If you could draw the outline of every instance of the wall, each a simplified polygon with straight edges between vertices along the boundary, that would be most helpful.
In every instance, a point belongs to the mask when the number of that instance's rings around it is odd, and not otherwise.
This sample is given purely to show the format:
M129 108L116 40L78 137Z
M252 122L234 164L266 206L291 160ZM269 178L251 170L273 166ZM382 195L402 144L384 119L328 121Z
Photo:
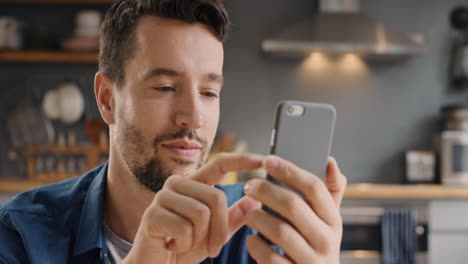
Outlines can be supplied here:
M408 149L428 149L431 145L431 136L435 133L437 125L436 120L440 106L450 102L463 102L466 98L466 92L452 92L448 90L447 70L452 36L448 22L448 14L453 7L467 1L453 0L392 0L363 0L362 5L363 12L386 23L394 29L406 32L423 32L429 47L423 56L413 58L405 62L386 65L368 65L368 75L353 79L336 71L325 72L319 77L311 75L308 81L297 81L295 77L302 62L298 60L279 60L263 56L260 51L261 40L291 23L313 13L316 3L310 0L285 1L281 0L226 0L233 23L233 31L230 39L226 44L225 74L226 82L222 97L222 116L219 129L234 131L239 138L248 140L251 151L265 153L269 152L269 143L274 107L280 99L298 99L331 103L335 105L338 114L332 155L336 157L350 182L399 183L404 175L403 152ZM91 78L96 68L92 65L25 65L0 64L0 105L3 110L16 99L28 94L26 77L33 80L32 84L44 91L55 86L63 79L78 80L82 77ZM74 12L82 8L71 6L37 6L25 8L21 5L1 6L0 15L22 14L31 23L43 23L66 38L71 34ZM0 148L7 149L7 144L4 130L0 129ZM14 163L3 167L2 175L14 170Z
M464 102L468 96L466 92L454 92L449 89L447 71L453 34L448 23L448 16L453 7L466 2L453 0L408 0L366 0L362 2L362 11L371 17L382 21L393 29L405 32L422 32L427 42L427 49L424 55L399 63L367 65L368 74L362 74L357 78L352 78L336 69L332 69L317 76L309 75L306 81L297 81L296 75L302 62L298 60L278 60L263 56L259 50L261 40L291 23L313 13L314 7L312 1L275 1L259 0L255 1L237 0L227 2L234 25L231 39L226 45L225 75L226 83L223 92L222 114L220 129L237 131L238 137L248 140L251 152L268 153L274 106L280 99L296 99L323 102L334 104L337 110L337 120L332 155L336 157L343 171L352 182L400 183L404 178L404 152L409 149L431 149L432 137L437 131L438 111L443 104L451 102Z

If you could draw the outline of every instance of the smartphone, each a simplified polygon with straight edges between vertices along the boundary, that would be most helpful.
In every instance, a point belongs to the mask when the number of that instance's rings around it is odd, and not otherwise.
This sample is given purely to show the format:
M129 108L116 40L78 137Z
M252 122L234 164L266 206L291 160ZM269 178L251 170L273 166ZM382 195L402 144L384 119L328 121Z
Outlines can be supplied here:
M336 115L336 110L332 105L327 104L297 101L282 101L277 105L271 139L271 149L270 153L285 159L293 163L297 166L325 180L327 171L328 159L330 154ZM268 175L267 180L281 186L292 190L289 186ZM262 206L264 210L271 214L284 219L278 214L266 206ZM298 194L302 197L304 195Z

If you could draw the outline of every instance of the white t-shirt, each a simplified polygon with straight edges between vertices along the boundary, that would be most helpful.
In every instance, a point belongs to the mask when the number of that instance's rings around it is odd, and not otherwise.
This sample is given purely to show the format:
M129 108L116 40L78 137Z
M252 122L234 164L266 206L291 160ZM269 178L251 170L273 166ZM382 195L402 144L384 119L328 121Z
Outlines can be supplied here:
M109 263L114 264L118 263L127 256L133 245L129 242L123 239L116 234L105 224L104 225L104 232L109 259Z

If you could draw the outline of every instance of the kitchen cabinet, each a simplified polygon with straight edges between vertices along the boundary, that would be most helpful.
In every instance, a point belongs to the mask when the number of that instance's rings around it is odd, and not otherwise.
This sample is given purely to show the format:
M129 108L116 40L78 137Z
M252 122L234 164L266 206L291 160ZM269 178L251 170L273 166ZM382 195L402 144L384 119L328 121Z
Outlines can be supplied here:
M455 233L436 233L431 235L430 242L429 260L429 264L452 263L465 263L468 258L468 251L465 246L468 245L468 231L463 232Z
M436 184L403 185L377 184L369 184L363 183L361 184L352 184L348 185L345 194L345 198L390 200L435 200L440 199L445 200L449 199L456 200L461 200L468 199L468 186L452 186Z
M429 224L430 228L429 247L429 256L430 264L449 263L465 263L468 258L468 251L465 246L468 245L468 201L442 200L430 201L429 210Z
M465 263L468 258L468 250L465 249L468 244L468 186L426 185L390 185L368 184L350 184L345 193L342 212L346 223L346 213L357 205L360 207L367 207L367 213L382 214L382 209L386 207L408 208L412 208L419 204L422 209L416 214L423 217L423 223L427 223L427 254L419 263L429 264L452 263L456 264L461 263ZM349 262L352 263L365 263L363 262ZM348 241L354 239L348 237ZM360 219L365 219L362 215Z

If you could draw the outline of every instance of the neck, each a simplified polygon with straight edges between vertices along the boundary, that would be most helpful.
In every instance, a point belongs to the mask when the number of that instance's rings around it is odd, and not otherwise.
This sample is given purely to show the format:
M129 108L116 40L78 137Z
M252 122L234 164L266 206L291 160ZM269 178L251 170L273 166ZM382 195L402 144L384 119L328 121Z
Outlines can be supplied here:
M107 226L115 233L128 242L133 243L136 234L142 217L145 210L151 203L155 194L151 191L139 184L134 175L133 175L115 149L111 145L110 154L107 176L106 197L104 207L104 220Z

